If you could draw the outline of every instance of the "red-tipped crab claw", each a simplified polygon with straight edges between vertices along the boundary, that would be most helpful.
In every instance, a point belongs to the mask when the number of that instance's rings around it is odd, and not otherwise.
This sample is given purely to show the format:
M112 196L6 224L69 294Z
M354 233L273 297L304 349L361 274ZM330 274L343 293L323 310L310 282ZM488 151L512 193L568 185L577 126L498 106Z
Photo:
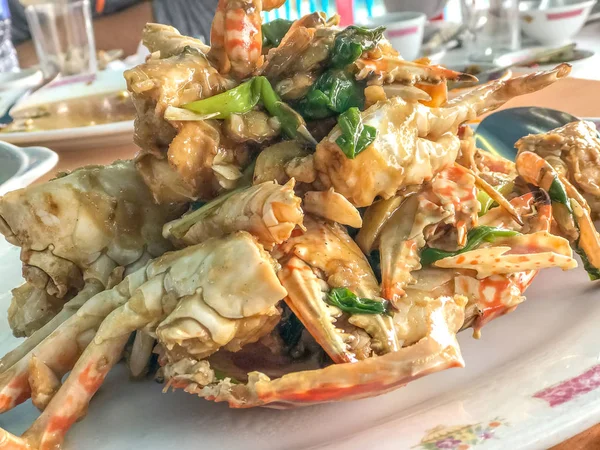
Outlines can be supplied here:
M278 276L288 292L286 302L292 310L317 341L336 363L349 362L367 358L375 354L382 354L398 350L399 346L390 316L383 314L383 310L378 314L366 314L345 311L329 300L334 288L347 288L353 295L383 304L386 302L377 294L379 290L376 279L366 259L356 244L342 227L334 223L306 216L304 224L307 231L298 233L277 249L276 253L283 266Z
M376 356L352 363L335 364L320 370L297 372L272 380L263 374L256 372L249 373L248 384L232 384L229 379L218 381L209 373L214 382L204 387L193 381L195 373L172 373L177 386L184 387L186 391L216 401L227 401L231 407L242 408L261 406L276 408L286 408L342 400L353 400L383 394L427 374L455 367L463 367L464 363L455 336L464 321L464 308L467 299L463 296L443 297L428 299L429 307L425 322L425 335L415 344L381 356ZM201 369L207 370L207 365L200 365Z

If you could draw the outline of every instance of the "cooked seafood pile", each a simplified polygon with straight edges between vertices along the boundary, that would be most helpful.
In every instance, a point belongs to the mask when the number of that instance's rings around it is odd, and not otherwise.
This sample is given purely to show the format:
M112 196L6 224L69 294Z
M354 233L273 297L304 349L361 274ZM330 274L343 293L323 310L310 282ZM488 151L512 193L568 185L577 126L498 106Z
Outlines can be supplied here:
M125 75L137 112L135 141L141 149L135 160L79 169L49 182L11 193L0 199L0 231L22 250L24 285L14 290L9 316L14 334L29 338L0 360L0 414L30 398L43 413L20 438L0 429L0 449L59 449L69 428L82 417L110 369L125 355L133 377L155 374L166 386L239 408L258 406L281 408L380 395L429 373L464 365L455 334L471 326L476 336L487 322L515 309L539 270L552 267L575 269L574 249L593 280L600 277L600 240L591 218L598 199L598 176L588 163L599 155L598 139L583 122L519 141L516 164L477 149L467 122L517 96L543 88L570 74L570 66L480 86L448 102L446 82L472 78L425 61L405 61L388 43L381 28L338 27L338 18L314 13L293 22L278 20L262 25L260 12L281 6L282 1L220 0L211 35L210 47L167 26L148 23L142 35L151 57Z

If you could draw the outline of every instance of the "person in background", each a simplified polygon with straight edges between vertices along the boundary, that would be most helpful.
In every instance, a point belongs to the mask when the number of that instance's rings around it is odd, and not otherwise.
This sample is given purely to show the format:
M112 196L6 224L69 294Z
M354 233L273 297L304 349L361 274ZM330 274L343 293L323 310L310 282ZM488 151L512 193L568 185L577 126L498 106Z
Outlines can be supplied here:
M140 42L142 28L148 22L156 22L171 25L177 28L182 34L201 38L208 43L211 23L219 0L90 0L94 21L94 30L96 49L100 50L123 49L125 56L135 53ZM37 58L26 19L25 8L21 2L27 3L27 0L8 0L12 19L12 38L17 51L19 62L22 68L37 64Z

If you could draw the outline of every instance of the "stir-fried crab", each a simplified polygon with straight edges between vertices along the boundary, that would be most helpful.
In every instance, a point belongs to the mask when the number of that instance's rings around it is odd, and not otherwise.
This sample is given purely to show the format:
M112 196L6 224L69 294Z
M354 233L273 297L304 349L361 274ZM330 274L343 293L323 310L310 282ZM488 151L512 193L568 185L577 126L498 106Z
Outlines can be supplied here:
M569 66L485 85L447 103L445 81L466 76L426 61L404 61L383 37L383 30L359 27L337 28L337 20L314 12L292 23L261 24L260 11L278 7L282 1L220 0L211 35L211 48L166 26L148 24L143 38L151 53L147 61L125 75L137 109L136 142L142 149L134 162L121 162L105 168L89 168L0 200L1 227L11 242L21 245L27 284L16 290L11 313L14 322L29 317L28 340L0 360L0 414L30 398L43 413L20 438L0 428L0 449L59 449L68 430L83 414L108 373L126 351L133 375L144 375L154 352L164 385L238 408L261 406L282 408L380 395L430 373L464 365L455 334L471 325L477 333L486 322L515 309L538 270L548 267L570 269L576 266L567 237L586 257L587 270L597 264L598 235L592 227L588 204L566 177L533 153L522 151L516 165L477 150L461 125L517 96L543 88L568 74ZM53 311L51 320L27 312L40 306Z

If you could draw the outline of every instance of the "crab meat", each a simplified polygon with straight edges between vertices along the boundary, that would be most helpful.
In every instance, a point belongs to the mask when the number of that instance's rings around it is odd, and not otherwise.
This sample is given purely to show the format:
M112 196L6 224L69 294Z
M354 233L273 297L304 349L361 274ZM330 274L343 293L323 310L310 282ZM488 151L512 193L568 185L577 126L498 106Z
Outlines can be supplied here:
M422 183L429 180L437 173L455 162L460 146L460 141L456 135L459 125L483 113L497 108L513 97L541 89L570 73L570 66L563 64L553 70L497 82L477 88L439 108L431 108L396 97L377 103L361 113L363 123L374 127L378 133L373 143L353 159L348 159L336 143L341 131L337 126L318 144L315 156L315 166L321 181L326 187L332 187L358 207L371 205L376 197L390 198L405 186Z

